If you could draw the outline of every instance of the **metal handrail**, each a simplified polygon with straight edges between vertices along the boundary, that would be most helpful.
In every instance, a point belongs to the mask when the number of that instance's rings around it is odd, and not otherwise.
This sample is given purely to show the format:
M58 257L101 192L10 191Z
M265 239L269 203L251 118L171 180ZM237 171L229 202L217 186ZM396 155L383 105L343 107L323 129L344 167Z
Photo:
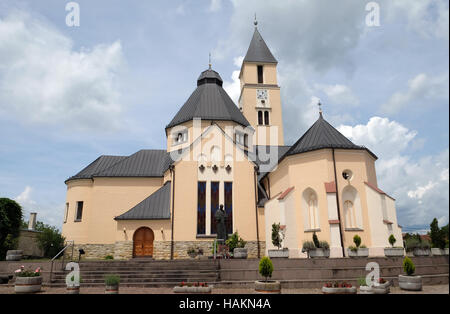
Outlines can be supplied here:
M65 252L66 249L71 246L72 248L71 260L73 260L74 243L73 239L72 241L67 241L68 244L59 252L51 259L51 267L49 280L50 284L52 282L53 264L56 259L61 255L61 253ZM62 266L61 264L62 268L61 268L63 271L64 267L65 255L63 255Z

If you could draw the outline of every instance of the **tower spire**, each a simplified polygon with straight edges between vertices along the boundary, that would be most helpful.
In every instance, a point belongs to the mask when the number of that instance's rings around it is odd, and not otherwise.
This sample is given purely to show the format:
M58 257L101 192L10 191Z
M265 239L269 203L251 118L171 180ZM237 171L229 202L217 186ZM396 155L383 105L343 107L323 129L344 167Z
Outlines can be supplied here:
M211 53L209 53L209 68L210 70L212 66L211 61Z

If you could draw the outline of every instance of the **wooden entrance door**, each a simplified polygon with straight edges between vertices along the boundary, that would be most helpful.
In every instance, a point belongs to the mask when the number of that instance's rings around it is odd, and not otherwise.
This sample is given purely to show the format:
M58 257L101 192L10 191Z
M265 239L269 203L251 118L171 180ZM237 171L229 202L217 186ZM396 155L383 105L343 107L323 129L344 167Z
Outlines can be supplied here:
M137 230L134 234L133 239L133 257L153 257L153 248L154 234L151 229L146 227L142 227Z

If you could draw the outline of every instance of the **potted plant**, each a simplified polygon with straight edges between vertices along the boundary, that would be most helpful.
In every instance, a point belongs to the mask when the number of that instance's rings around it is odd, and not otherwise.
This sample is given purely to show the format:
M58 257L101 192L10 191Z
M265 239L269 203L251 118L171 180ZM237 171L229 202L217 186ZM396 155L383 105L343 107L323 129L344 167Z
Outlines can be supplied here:
M386 280L385 279L380 277L378 280L378 282L373 284L371 288L375 295L376 294L388 294L390 291L391 282Z
M263 281L255 281L255 289L256 293L260 293L281 294L281 282L273 280L268 280L272 275L273 269L274 269L272 261L269 257L265 256L260 260L259 267L259 274L266 279Z
M118 294L119 292L119 288L120 278L118 275L112 274L111 275L107 275L105 278L105 294Z
M323 257L328 258L330 255L329 245L328 242L324 241L319 241L319 240L315 232L314 232L312 237L313 241L306 241L303 243L302 252L306 252L308 256L309 257L314 258Z
M420 235L415 235L417 236L407 239L405 242L406 251L413 254L415 256L429 256L431 253L430 248L430 244L428 241L424 240L421 239Z
M14 285L16 293L32 293L39 292L41 289L43 279L41 275L41 268L39 267L34 271L29 270L25 270L24 266L22 266L17 270L15 272L15 285Z
M212 290L212 287L207 284L206 282L202 282L188 283L182 282L178 285L173 288L173 292L176 293L180 293L199 294L211 294Z
M188 256L193 259L194 258L197 256L197 252L194 247L189 247L187 251Z
M403 256L404 254L404 248L402 247L394 247L396 240L395 236L392 234L391 234L388 239L388 240L391 245L391 247L388 247L384 249L384 253L386 257L394 257Z
M353 242L355 243L355 246L350 246L347 250L349 258L350 257L368 257L369 253L369 252L368 248L364 245L361 245L361 238L359 235L355 235L353 238Z
M418 291L422 290L422 277L420 276L413 276L413 275L415 271L415 266L412 261L409 257L405 257L404 261L403 262L403 269L407 276L403 275L399 275L399 287L404 290Z
M281 226L280 223L276 224L274 223L272 226L272 243L276 248L277 246L277 250L268 250L268 254L270 258L288 258L289 256L289 252L288 248L283 248L282 250L282 244L284 240L285 236L285 230L286 232L285 226Z
M374 291L367 285L366 278L364 277L360 277L362 278L358 278L358 284L360 289L359 293L362 294L374 294Z
M357 291L356 287L355 287L350 284L346 282L333 282L335 283L327 282L322 288L322 293L325 294L355 294L358 292Z
M226 245L228 245L229 249L229 250L233 252L233 258L244 259L248 258L247 257L247 248L245 248L246 242L240 236L239 238L238 232L234 232L226 241Z

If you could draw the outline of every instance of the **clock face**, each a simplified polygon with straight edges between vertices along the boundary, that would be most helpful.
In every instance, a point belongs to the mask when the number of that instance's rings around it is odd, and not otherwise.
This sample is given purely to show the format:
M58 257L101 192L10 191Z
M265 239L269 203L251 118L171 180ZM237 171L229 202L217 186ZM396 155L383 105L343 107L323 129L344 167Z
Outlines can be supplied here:
M258 88L257 93L257 97L258 99L262 99L267 100L267 90L259 90Z

